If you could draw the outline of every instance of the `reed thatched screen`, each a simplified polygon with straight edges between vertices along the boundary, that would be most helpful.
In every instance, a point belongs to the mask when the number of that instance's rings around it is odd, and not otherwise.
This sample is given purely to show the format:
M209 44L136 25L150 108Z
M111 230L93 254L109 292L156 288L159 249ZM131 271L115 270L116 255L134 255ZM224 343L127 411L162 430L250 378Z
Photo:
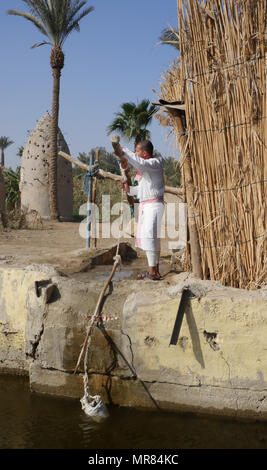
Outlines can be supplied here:
M184 101L186 112L186 128L180 163L185 182L184 161L190 156L194 195L193 211L199 240L203 277L218 280L226 285L251 289L257 288L267 282L267 106L266 83L267 55L267 0L178 0L178 16L180 39L180 66L177 62L165 75L161 88L162 98L168 101ZM166 110L177 137L181 144L181 119Z

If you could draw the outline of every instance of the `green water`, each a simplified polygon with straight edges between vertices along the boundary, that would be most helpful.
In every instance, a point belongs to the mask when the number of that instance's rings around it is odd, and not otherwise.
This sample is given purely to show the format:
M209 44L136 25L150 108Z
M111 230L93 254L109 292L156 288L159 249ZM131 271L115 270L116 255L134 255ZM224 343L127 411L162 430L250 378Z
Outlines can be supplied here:
M94 423L82 412L79 401L67 400L29 393L28 378L2 375L0 379L0 449L172 449L267 449L267 423L238 421L185 414L157 412L146 412L116 407L109 407L111 417L102 424Z

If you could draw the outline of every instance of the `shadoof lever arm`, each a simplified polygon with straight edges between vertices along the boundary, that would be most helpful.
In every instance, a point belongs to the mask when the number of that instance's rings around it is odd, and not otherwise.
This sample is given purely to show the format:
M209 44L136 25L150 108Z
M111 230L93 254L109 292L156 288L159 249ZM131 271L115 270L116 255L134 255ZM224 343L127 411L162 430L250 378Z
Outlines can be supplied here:
M114 151L115 155L119 157L121 161L120 164L120 169L122 177L124 182L127 182L128 186L132 186L131 178L129 172L130 170L127 161L127 165L126 169L124 166L124 162L127 159L123 160L123 152L122 148L120 144L120 136L116 134L112 134L110 138ZM134 208L134 199L131 195L130 197L127 193L127 199L130 206L130 207Z

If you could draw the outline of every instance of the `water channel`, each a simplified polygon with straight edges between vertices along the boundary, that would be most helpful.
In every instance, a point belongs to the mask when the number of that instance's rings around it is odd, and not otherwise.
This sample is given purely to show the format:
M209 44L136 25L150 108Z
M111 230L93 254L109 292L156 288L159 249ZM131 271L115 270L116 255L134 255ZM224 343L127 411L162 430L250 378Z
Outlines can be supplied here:
M261 422L214 417L187 413L161 412L152 412L109 406L110 418L101 424L93 422L82 411L79 400L70 400L51 397L31 393L29 389L28 377L0 375L0 449L215 449L267 449L267 422Z

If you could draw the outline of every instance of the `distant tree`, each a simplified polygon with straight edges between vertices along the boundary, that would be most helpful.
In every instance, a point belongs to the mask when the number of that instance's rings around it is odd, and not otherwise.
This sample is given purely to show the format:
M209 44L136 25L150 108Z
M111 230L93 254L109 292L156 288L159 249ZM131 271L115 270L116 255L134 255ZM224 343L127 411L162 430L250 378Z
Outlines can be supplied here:
M116 174L120 174L120 170L118 161L113 154L108 152L104 147L99 147L93 148L87 153L85 152L80 152L78 156L78 160L87 165L89 165L91 155L95 156L96 149L99 148L99 164L101 169ZM88 200L83 190L83 184L82 182L85 171L75 166L73 169L73 187L74 189L73 194L74 216L78 217L80 206ZM97 193L96 194L96 204L98 205L100 212L100 219L102 216L101 212L102 202L102 194L109 194L111 197L111 205L112 205L120 201L121 195L121 190L119 189L119 185L107 179L103 179L99 181Z
M106 147L98 147L99 151L99 164L101 168L105 171L110 172L116 174L120 174L120 170L118 161L114 156L113 154L108 152L105 148ZM92 155L95 159L95 156L97 148L93 148L86 154L85 152L79 153L78 160L87 165L89 165L90 159L90 155Z
M64 66L64 54L61 47L72 31L80 31L79 24L82 18L89 14L95 8L91 7L85 8L82 12L81 9L86 5L86 1L78 0L23 0L29 8L29 12L13 10L9 10L8 14L20 16L34 24L41 33L45 36L46 40L31 47L38 47L47 44L52 46L50 61L53 77L53 83L51 137L51 153L49 163L49 184L50 206L50 215L51 219L58 219L57 194L57 172L58 144L57 140L58 132L60 80L61 72Z
M18 149L17 154L16 155L20 157L22 157L24 149L24 146L20 146Z
M4 169L3 173L5 184L6 201L7 209L9 210L14 209L19 207L20 201L20 192L19 188L20 176L20 167L16 167L18 168L15 170L11 169L13 168Z
M0 138L1 159L1 167L4 167L5 165L5 157L4 152L8 147L14 143L13 141L8 138L10 137L3 136L1 137Z
M169 186L171 186L176 187L181 185L181 173L179 161L172 157L163 157L163 156L159 151L155 149L154 152L153 156L156 158L160 158L161 159L164 171L165 179L165 183Z
M150 101L144 98L140 103L126 102L121 105L121 111L115 114L115 118L112 122L107 128L108 134L115 132L117 132L129 141L133 138L135 139L135 147L142 140L146 140L150 138L150 133L147 127L151 122L153 116L157 109L155 105L150 105Z
M163 165L166 184L170 186L176 187L181 185L181 173L179 163L179 161L174 158L170 156L166 157L163 157L161 153L159 151L155 150L153 156L161 159Z
M166 181L166 185L167 184L171 186L176 187L181 185L181 173L180 169L179 162L172 157L168 156L170 157L165 157L162 159Z

